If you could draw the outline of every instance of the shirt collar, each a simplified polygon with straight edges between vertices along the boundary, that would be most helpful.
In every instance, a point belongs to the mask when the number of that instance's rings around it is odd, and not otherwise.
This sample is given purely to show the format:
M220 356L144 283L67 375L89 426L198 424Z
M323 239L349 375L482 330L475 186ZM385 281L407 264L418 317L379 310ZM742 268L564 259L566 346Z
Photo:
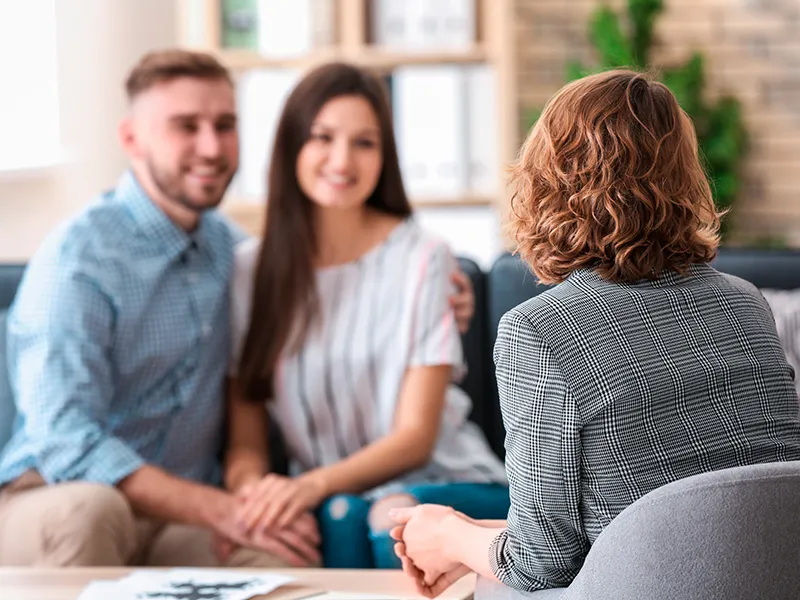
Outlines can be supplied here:
M653 287L657 287L672 286L684 281L689 277L706 277L709 273L713 273L713 269L706 263L695 263L689 265L687 274L683 275L673 270L664 270L654 279L642 279L636 282L632 282L621 284L627 286L645 285ZM585 267L572 272L567 278L582 281L598 281L602 279L598 272L593 268L589 267Z
M174 259L182 255L191 247L203 248L205 240L203 232L203 218L200 219L197 230L190 235L173 222L149 197L136 179L132 171L128 170L123 175L119 181L115 191L115 198L126 206L137 228L143 235L158 242L164 249L170 260Z

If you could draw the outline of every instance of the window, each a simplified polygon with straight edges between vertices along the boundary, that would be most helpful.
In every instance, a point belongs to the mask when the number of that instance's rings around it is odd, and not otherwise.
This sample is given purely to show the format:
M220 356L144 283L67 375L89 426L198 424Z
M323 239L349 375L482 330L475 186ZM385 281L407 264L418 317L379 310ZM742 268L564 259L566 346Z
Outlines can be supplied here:
M0 96L0 172L22 170L53 165L61 160L61 147L59 130L55 0L14 0L0 2L0 77L2 81Z

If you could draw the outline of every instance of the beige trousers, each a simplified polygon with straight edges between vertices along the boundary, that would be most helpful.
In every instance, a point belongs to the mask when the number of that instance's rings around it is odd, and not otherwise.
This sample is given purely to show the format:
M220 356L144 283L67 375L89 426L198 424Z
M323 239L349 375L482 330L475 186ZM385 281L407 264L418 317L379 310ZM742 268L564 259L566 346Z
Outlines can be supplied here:
M288 566L282 560L260 551L244 548L235 550L224 565L220 565L211 548L211 532L203 528L173 523L168 524L135 516L123 495L116 488L95 483L75 482L47 486L36 472L30 472L0 490L0 566L179 566L204 567L221 566L263 568Z

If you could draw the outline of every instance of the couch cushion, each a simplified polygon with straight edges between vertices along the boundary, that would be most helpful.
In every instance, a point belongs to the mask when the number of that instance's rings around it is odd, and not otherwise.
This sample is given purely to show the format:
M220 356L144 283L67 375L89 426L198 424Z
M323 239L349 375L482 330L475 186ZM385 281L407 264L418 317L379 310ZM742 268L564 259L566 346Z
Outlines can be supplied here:
M516 256L509 254L503 254L495 261L488 275L488 301L490 336L490 342L493 346L495 340L499 321L505 313L520 304L548 289L553 286L541 284L528 266Z
M468 330L462 337L464 355L468 370L460 386L470 397L473 407L470 419L481 427L487 436L491 436L493 431L493 406L494 400L492 394L492 373L487 371L487 353L488 335L486 301L486 276L474 261L464 258L459 258L459 267L470 278L475 296L475 315Z
M750 282L759 288L765 288L789 290L800 287L800 250L772 250L737 248L720 248L717 258L712 262L712 266L719 271L737 276Z
M17 264L0 264L0 310L8 308L13 300L18 286L26 266Z
M0 308L0 450L4 447L8 440L10 435L14 416L16 412L12 394L9 383L6 360L6 310Z
M569 588L548 592L519 592L479 578L474 600L533 600L555 598L566 600L612 599L617 600L690 600L705 598L746 600L761 598L795 600L800 588L800 572L796 567L800 543L800 507L795 500L800 492L800 462L755 464L696 475L672 482L645 495L626 508L603 530L591 548L580 572Z
M540 283L530 269L516 255L504 254L497 259L488 274L487 279L488 292L487 296L488 316L487 375L491 389L492 406L493 410L490 440L493 448L500 457L504 456L504 445L505 433L501 415L492 353L496 339L499 322L505 313L518 305L552 287Z
M10 435L14 416L16 412L8 379L6 359L6 312L13 299L26 266L18 264L0 264L0 450L4 447Z

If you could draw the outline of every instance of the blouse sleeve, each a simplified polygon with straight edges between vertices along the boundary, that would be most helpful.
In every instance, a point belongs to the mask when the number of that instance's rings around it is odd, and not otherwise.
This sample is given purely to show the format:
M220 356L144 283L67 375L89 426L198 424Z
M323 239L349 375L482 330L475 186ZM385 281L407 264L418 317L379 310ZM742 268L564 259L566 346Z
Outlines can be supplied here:
M235 251L234 269L230 286L230 325L231 335L228 374L231 378L237 376L239 364L244 343L249 327L253 288L259 243L256 239L251 238L238 244Z
M452 365L454 369L454 379L459 380L466 372L460 334L449 299L455 291L450 278L457 267L455 259L446 244L439 242L433 242L424 250L416 278L413 298L414 306L411 327L410 366Z
M512 310L501 319L494 354L501 411L506 431L506 469L510 485L511 504L506 528L492 543L489 558L492 570L502 583L520 590L531 591L568 585L577 574L590 547L580 514L581 422L574 397L552 352L527 316L518 310Z

